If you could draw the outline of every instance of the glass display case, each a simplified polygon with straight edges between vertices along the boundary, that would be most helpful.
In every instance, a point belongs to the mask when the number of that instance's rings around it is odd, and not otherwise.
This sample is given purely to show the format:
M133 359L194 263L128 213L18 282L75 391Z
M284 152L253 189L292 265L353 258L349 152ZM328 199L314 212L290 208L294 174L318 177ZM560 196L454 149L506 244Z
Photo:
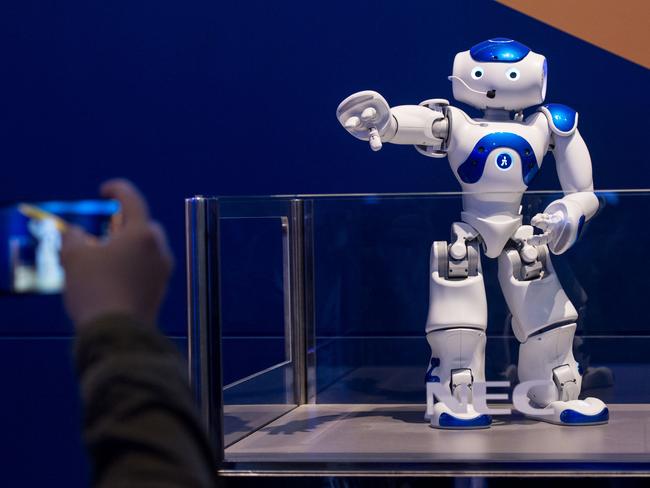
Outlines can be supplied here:
M574 473L612 475L650 473L650 331L645 270L649 260L644 244L649 242L650 193L646 190L597 192L602 208L587 225L581 239L566 254L552 257L556 272L579 314L574 353L583 370L583 396L597 396L609 404L610 420L606 425L583 427L558 426L533 420L517 413L496 417L490 430L452 431L432 429L424 419L425 397L424 376L430 353L424 333L429 293L429 254L433 241L449 239L451 223L460 219L462 194L314 195L255 197L191 198L186 201L190 376L203 419L217 448L216 464L221 475L254 474L528 475ZM498 285L496 260L481 257L488 299L486 379L517 384L516 364L519 345L510 328L510 315ZM521 211L525 222L562 194L551 192L528 192L524 197Z

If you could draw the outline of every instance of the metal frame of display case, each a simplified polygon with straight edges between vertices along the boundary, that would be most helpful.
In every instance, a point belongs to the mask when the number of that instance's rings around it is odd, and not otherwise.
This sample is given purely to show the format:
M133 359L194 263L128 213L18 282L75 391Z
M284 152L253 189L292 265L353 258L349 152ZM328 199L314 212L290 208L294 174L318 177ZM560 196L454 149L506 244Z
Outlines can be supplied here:
M186 200L186 245L188 305L188 356L190 380L201 416L217 454L217 463L222 464L224 460L223 399L223 387L221 357L220 271L219 262L219 198L197 196ZM283 230L283 262L286 335L289 339L287 355L292 366L293 402L297 407L315 399L315 363L313 301L313 249L310 202L300 199L291 199L287 208L271 213L274 217L281 217ZM269 213L261 214L253 209L244 217L268 217Z
M427 463L391 462L363 462L347 463L322 461L318 462L228 462L225 457L224 426L224 405L221 354L221 337L222 331L220 302L219 224L223 201L217 198L197 196L186 200L186 219L189 377L203 421L216 452L216 465L220 474L232 476L255 475L301 476L314 475L381 476L650 476L650 460L601 462L586 465L582 462L542 462L516 461L476 462L460 461ZM283 260L285 331L289 340L287 355L291 364L293 399L293 409L315 402L316 390L315 324L314 307L313 198L286 198L275 199L275 204L260 214L260 209L253 205L237 211L239 217L277 217L281 219L283 230ZM264 425L285 415L281 414Z

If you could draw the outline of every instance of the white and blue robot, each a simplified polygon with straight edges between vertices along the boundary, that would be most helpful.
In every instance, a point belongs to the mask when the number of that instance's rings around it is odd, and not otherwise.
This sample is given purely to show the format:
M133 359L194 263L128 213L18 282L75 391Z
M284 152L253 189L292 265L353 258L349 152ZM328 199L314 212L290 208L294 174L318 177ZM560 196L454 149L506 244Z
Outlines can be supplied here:
M589 425L607 423L609 414L606 405L597 398L577 399L581 390L581 375L572 348L578 313L561 287L549 254L562 254L575 243L585 223L596 214L600 204L593 191L592 166L588 149L577 128L578 113L561 104L544 104L525 119L522 110L544 103L547 83L547 59L513 40L496 37L455 55L451 79L454 98L483 111L483 118L474 119L442 98L426 100L417 105L391 106L375 91L360 91L345 99L337 109L338 120L354 137L369 142L372 149L378 151L384 142L412 145L422 154L434 158L446 157L463 190L463 208L460 221L452 224L450 242L433 242L430 264L430 301L426 332L432 354L425 381L442 383L458 400L462 391L467 407L462 414L439 400L426 411L433 428L489 428L492 416L475 411L471 397L472 383L485 381L484 369L487 319L487 306L479 250L490 258L498 258L498 279L512 316L512 328L520 344L518 368L519 381L543 380L527 392L531 406L547 411L538 419L562 425ZM551 203L527 225L523 225L520 205L522 196L540 168L545 153L553 152L564 197ZM534 236L533 226L544 231Z

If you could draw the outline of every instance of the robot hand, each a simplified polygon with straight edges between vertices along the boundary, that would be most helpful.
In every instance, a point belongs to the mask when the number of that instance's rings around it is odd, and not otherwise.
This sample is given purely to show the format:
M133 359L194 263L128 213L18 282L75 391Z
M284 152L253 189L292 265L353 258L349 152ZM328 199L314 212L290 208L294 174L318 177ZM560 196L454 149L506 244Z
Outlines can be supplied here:
M590 191L566 196L553 202L547 206L543 213L535 215L531 220L532 225L543 230L543 234L535 237L539 244L547 244L552 253L561 254L568 250L577 240L587 219L593 215L598 207L597 199Z
M575 242L579 230L564 213L559 210L552 212L547 209L544 213L540 213L534 216L531 220L531 224L536 227L543 230L543 234L532 236L527 242L535 246L544 245L548 245L549 249L555 254L560 254L566 251Z
M392 117L389 105L386 101L379 93L372 91L360 91L348 97L340 103L336 112L338 120L350 134L359 139L369 141L372 151L379 151L382 147L382 138L391 125Z
M546 245L557 240L561 233L563 225L564 219L563 213L558 211L552 214L546 213L537 213L531 220L531 225L542 230L542 234L535 235L526 240L530 244L536 246Z

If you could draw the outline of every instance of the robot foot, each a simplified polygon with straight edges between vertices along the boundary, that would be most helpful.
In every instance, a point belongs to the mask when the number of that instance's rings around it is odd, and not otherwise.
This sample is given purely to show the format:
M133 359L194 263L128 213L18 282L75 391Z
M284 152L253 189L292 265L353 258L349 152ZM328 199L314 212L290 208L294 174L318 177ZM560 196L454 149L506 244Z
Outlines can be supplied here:
M442 429L456 429L460 430L477 429L484 429L490 427L492 420L490 415L477 413L471 404L467 406L467 413L458 413L454 412L446 405L442 402L437 402L434 406L430 422L431 427Z
M530 418L559 425L575 426L599 425L608 423L609 417L609 412L605 403L598 399L593 397L589 397L583 400L555 401L551 402L546 408L552 412L546 415L529 415Z

